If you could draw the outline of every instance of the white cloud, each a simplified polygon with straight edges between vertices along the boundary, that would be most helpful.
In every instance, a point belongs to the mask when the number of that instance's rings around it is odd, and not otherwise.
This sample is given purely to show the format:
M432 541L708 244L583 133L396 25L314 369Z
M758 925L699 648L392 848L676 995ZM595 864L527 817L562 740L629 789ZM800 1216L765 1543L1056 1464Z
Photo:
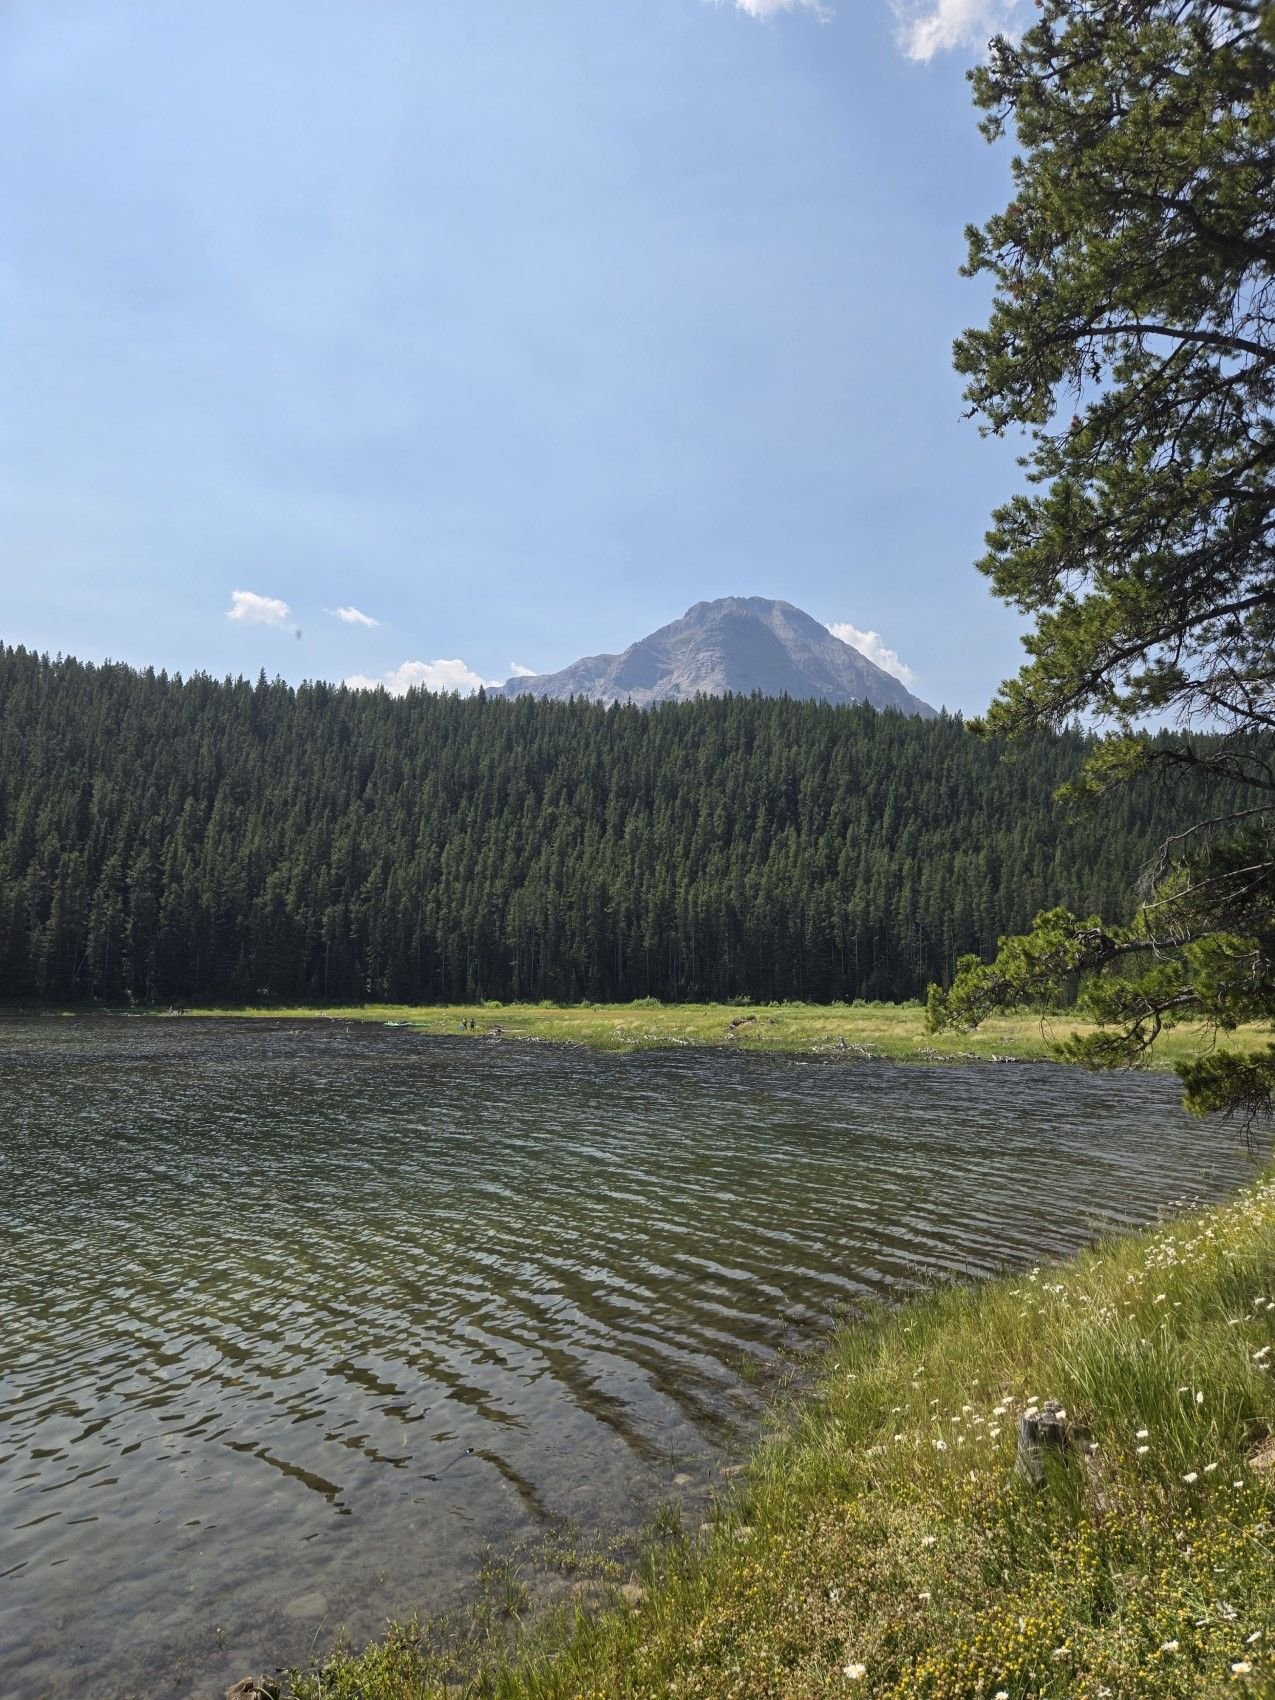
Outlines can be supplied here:
M227 612L227 619L246 625L286 626L290 622L291 612L288 604L281 599L259 595L253 592L235 589L232 593L231 605Z
M511 676L519 678L535 677L537 674L535 669L527 667L515 661L510 661Z
M827 628L831 634L854 648L881 669L893 675L910 687L916 683L916 675L900 658L894 650L886 646L878 632L861 629L847 622L829 623Z
M365 613L356 607L352 606L343 606L331 611L344 623L360 625L366 627L376 627L380 624L379 620Z
M913 60L928 61L938 53L958 48L982 48L994 34L1009 33L1020 0L933 0L926 9L895 1L895 9L900 19L899 40L906 55Z
M760 20L766 20L782 12L794 10L810 11L820 22L830 21L833 12L820 0L734 0L734 8ZM721 4L724 0L715 0L715 4Z
M390 695L401 697L414 688L422 688L434 692L471 694L484 685L497 685L500 681L485 680L459 659L441 659L434 661L406 661L377 680L361 674L348 677L343 682L352 689L374 690L382 686Z

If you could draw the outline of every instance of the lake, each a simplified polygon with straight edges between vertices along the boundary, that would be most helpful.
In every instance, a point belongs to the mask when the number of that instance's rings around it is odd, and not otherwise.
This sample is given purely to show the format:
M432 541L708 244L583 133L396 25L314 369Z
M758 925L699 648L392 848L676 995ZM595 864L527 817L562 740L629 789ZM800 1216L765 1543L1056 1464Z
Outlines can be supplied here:
M617 1056L342 1023L40 1018L0 1022L0 1691L9 1697L217 1696L240 1675L321 1654L339 1626L366 1640L392 1616L457 1606L471 1595L483 1543L500 1553L557 1531L605 1542L672 1501L694 1528L732 1461L752 1445L776 1370L866 1299L1066 1254L1108 1226L1146 1221L1171 1203L1222 1194L1250 1173L1236 1132L1185 1117L1171 1077L1093 1076L1051 1065L926 1066L679 1050Z

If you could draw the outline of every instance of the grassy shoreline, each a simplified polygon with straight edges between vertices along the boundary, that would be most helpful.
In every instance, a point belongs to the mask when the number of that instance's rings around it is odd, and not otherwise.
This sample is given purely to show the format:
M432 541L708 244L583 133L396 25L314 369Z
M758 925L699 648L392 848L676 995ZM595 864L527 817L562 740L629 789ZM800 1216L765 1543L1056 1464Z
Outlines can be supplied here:
M189 1007L179 1012L185 1017L355 1021L402 1024L424 1033L478 1039L501 1037L580 1045L603 1051L727 1045L743 1050L779 1053L847 1053L890 1060L935 1061L990 1060L1023 1061L1055 1060L1053 1046L1074 1032L1089 1033L1096 1029L1068 1012L992 1017L973 1033L928 1034L922 1006L877 1004L664 1004L645 1000L628 1004L507 1004L300 1006ZM1148 1066L1163 1071L1201 1052L1207 1043L1196 1030L1181 1028L1161 1035ZM1245 1027L1226 1037L1226 1047L1248 1052L1264 1048L1272 1039L1266 1028Z
M427 1700L461 1693L501 1700L814 1700L844 1693L884 1700L1148 1700L1267 1689L1275 1659L1275 1375L1275 1182L1266 1174L1231 1202L1111 1241L1064 1264L962 1290L945 1289L838 1333L814 1394L759 1447L746 1480L704 1539L666 1541L643 1596L617 1597L599 1618L562 1614L509 1649L495 1635L469 1684L459 1683L454 1655L431 1651L430 1635L400 1625L381 1643L292 1682L302 1700ZM1016 1418L1034 1401L1054 1397L1093 1432L1093 1456L1051 1469L1047 1488L1035 1492L1014 1477Z

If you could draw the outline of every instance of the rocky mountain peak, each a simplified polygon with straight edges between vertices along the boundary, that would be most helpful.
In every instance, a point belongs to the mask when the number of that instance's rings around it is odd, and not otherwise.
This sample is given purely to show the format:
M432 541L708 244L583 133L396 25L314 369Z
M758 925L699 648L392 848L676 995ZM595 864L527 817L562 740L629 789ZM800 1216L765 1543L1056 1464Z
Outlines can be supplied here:
M586 657L555 673L513 678L490 694L515 697L526 693L561 700L575 696L603 702L630 702L643 707L662 702L691 700L698 695L757 694L846 703L860 702L931 718L936 710L913 695L897 680L802 610L785 601L733 596L696 603L679 619L638 640L621 653Z

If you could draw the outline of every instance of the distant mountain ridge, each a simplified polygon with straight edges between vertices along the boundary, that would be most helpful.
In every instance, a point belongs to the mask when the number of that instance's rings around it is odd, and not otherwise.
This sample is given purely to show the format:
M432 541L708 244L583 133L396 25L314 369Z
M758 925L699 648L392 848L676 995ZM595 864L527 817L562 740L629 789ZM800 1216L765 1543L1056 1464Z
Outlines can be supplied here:
M908 691L902 683L791 603L758 597L729 597L695 604L682 617L630 645L622 654L585 657L555 673L512 678L487 693L511 698L526 694L561 700L576 696L604 702L630 702L643 708L660 702L693 700L697 695L759 694L845 704L861 702L933 719L937 711Z

